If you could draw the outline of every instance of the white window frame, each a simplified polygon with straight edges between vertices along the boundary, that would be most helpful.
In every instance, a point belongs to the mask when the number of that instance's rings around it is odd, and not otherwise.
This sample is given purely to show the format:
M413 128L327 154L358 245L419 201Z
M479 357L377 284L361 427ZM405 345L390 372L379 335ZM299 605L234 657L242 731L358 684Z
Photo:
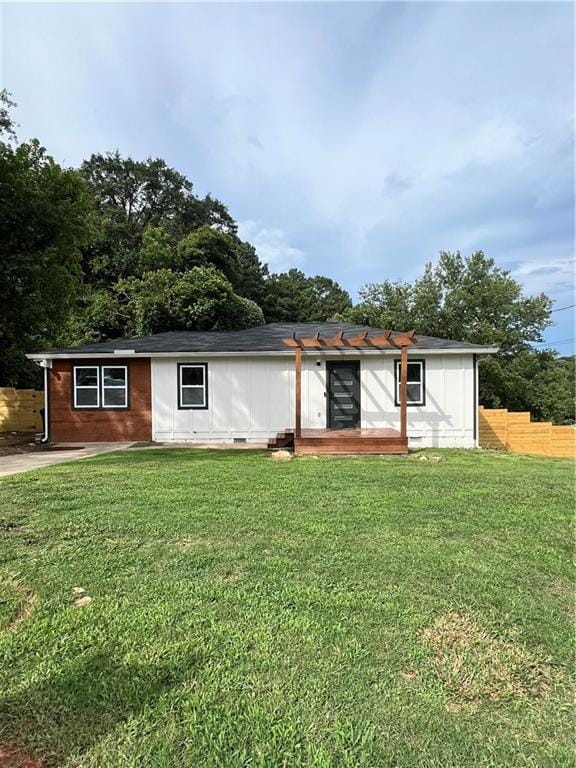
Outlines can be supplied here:
M207 363L178 363L178 410L206 410L208 407L208 367ZM199 385L186 385L182 383L183 375L182 376L183 369L200 368L203 372L203 384ZM200 404L184 404L182 396L184 389L202 389L203 393L203 402Z
M100 366L96 365L73 366L73 404L75 409L96 409L100 408L101 399L100 394ZM97 381L96 385L77 385L76 372L78 370L96 370L97 375L96 377ZM79 405L77 402L77 391L82 389L89 390L96 390L97 396L97 405Z
M127 409L129 404L128 401L128 366L122 365L102 365L101 386L102 393L101 400L101 407L104 409ZM124 371L124 383L119 386L104 385L105 377L104 371L108 369L120 369ZM108 404L106 402L106 390L112 390L122 389L124 392L124 405Z
M408 359L408 369L410 365L419 365L420 371L420 375L419 380L411 380L407 377L407 384L416 384L420 385L420 396L418 400L407 400L407 406L425 406L425 361L420 359L418 360L412 360ZM401 402L400 392L401 382L401 362L397 360L395 362L395 400L397 408Z

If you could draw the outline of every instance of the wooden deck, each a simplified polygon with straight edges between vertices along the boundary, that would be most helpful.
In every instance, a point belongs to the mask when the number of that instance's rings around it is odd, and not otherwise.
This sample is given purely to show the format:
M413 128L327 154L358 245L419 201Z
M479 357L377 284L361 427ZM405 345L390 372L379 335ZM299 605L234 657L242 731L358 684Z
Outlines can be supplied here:
M408 452L408 444L407 439L403 439L398 430L382 428L384 429L346 429L340 430L318 429L302 429L300 438L294 438L294 452L298 455L338 454L343 455L382 454L404 454Z

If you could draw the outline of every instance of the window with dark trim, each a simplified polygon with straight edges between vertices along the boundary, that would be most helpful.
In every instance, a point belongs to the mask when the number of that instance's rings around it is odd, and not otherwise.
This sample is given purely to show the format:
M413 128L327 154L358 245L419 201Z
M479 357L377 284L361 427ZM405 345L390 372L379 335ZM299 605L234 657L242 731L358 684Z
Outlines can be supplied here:
M73 366L72 404L74 409L128 409L129 405L128 374L128 367L124 365L105 365L99 366L89 365Z
M407 406L420 406L425 405L425 362L423 359L419 360L409 360L407 364ZM400 387L401 367L400 360L395 360L395 405L400 407Z
M207 363L194 363L186 364L180 363L178 366L178 409L187 409L202 410L208 408Z

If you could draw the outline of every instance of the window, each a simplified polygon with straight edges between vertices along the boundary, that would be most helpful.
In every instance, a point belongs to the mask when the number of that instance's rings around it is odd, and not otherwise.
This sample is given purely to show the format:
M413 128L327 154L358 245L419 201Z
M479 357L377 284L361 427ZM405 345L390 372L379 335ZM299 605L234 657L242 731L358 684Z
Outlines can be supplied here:
M128 366L74 366L73 375L73 408L78 409L128 409Z
M409 360L407 366L407 405L418 406L425 405L425 364L424 360ZM395 360L395 405L400 406L400 385L401 369L400 360Z
M105 408L126 408L128 403L127 380L127 366L102 366L102 406Z
M178 364L178 409L208 409L207 378L207 363L196 363L194 364Z
M74 408L99 408L100 404L99 368L94 366L88 367L74 367Z

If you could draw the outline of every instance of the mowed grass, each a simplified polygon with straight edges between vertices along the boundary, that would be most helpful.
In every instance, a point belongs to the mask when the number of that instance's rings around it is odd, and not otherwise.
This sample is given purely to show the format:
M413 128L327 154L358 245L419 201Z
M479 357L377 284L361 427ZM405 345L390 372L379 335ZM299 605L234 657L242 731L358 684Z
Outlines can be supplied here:
M445 459L441 464L400 457L302 458L275 464L264 453L169 449L129 451L0 480L0 747L20 750L49 766L132 768L195 766L313 768L563 766L573 765L571 686L573 617L572 565L573 468L570 461L471 451L432 451ZM82 587L93 602L77 608L75 587Z

